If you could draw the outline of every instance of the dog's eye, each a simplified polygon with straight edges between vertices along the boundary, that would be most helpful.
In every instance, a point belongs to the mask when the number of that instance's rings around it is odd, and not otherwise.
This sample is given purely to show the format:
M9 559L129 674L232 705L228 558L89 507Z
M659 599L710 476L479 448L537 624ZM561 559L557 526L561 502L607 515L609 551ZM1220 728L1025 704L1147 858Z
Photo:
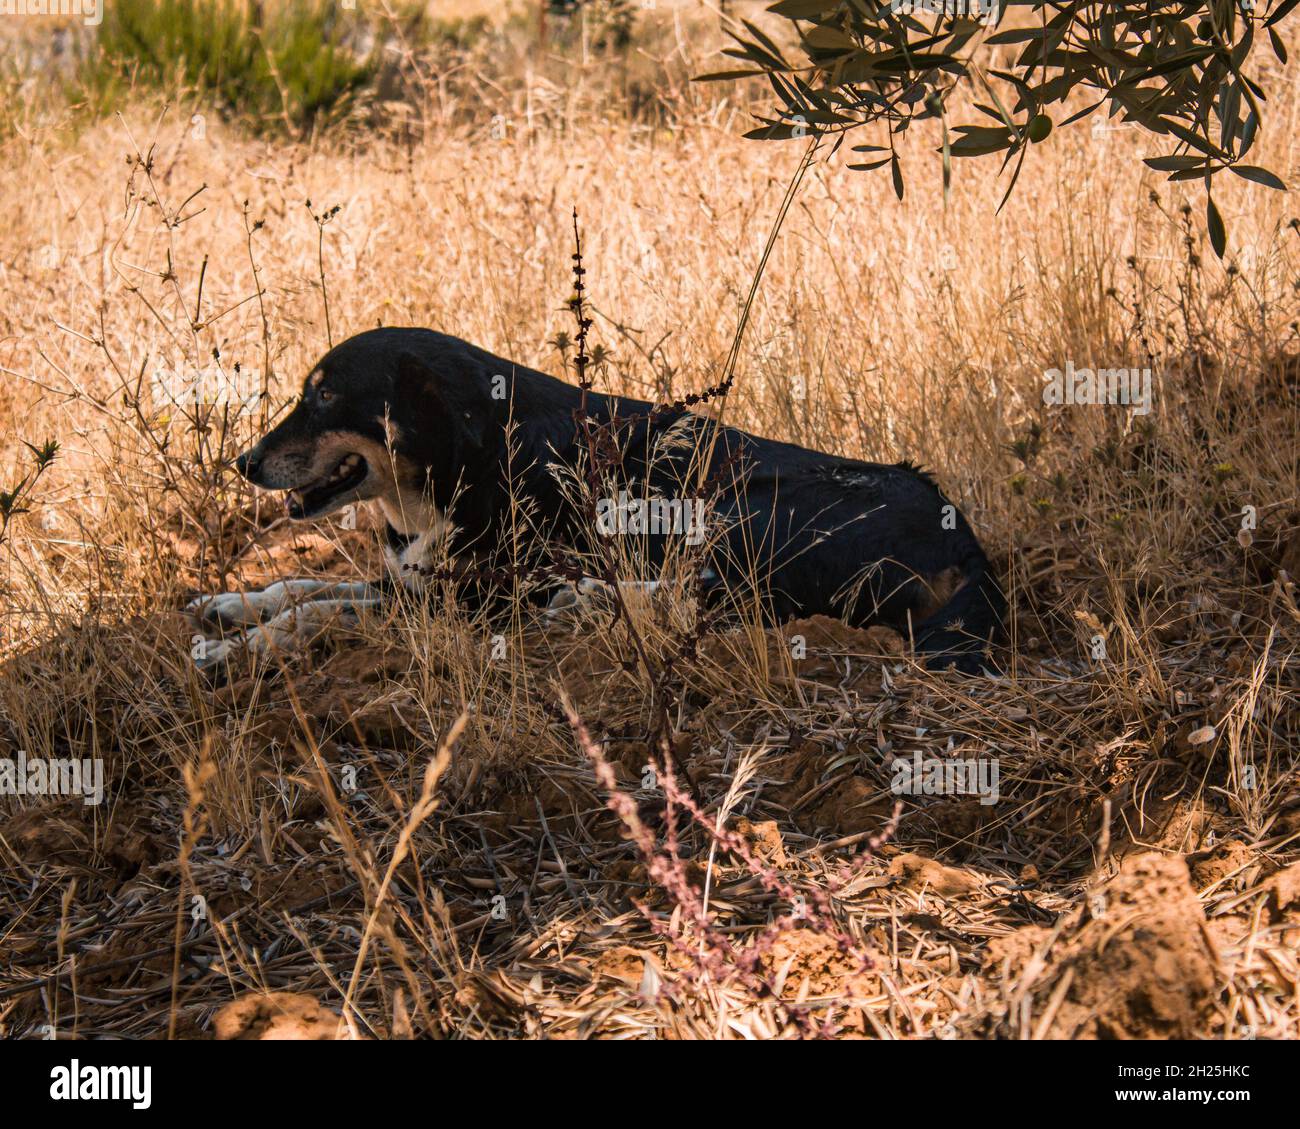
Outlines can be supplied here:
M320 388L316 390L318 399L322 404L327 404L333 401L337 394L327 389Z

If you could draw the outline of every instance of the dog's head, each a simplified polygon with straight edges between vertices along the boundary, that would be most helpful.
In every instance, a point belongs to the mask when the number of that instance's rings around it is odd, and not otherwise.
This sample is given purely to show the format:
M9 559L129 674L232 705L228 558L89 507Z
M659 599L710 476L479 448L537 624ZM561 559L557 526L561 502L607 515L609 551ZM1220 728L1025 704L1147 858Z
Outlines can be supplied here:
M359 501L379 500L390 514L431 499L445 509L446 501L429 497L454 485L467 458L481 447L484 421L475 391L478 366L459 341L420 329L379 329L357 335L328 352L307 376L300 401L280 424L236 460L237 470L258 487L289 492L288 513L295 520L313 519Z

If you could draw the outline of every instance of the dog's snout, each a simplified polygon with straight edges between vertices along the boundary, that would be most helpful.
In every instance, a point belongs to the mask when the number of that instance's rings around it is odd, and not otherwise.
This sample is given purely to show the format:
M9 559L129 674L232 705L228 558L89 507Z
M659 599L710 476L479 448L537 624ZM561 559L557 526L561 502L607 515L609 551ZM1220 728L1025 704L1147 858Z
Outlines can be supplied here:
M255 447L238 456L235 462L236 468L240 474L251 481L255 481L262 464L262 461Z

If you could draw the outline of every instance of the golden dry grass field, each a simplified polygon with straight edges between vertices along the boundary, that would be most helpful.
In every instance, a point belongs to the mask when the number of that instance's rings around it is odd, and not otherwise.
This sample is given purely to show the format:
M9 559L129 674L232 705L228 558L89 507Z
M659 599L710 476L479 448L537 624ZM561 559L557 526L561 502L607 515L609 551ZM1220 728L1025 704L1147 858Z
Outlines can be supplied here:
M854 457L923 463L970 518L1006 584L1013 615L997 678L926 672L896 635L823 620L724 630L703 640L673 709L678 742L715 834L684 824L674 847L651 815L665 785L647 772L650 686L606 613L543 625L521 617L501 644L452 606L402 604L294 653L237 659L223 683L195 671L189 598L294 575L377 575L381 521L287 523L279 497L255 493L229 464L287 406L327 344L377 324L430 326L567 379L573 208L581 223L601 387L662 401L717 382L803 145L743 140L755 88L681 86L665 115L624 112L640 95L613 63L598 58L428 83L411 127L277 139L193 106L134 99L117 115L83 117L29 73L0 145L0 489L31 471L30 445L61 444L0 543L0 757L102 759L105 799L0 796L0 1036L252 1037L287 1026L341 1037L748 1038L1296 1037L1300 1032L1300 717L1299 233L1293 196L1225 177L1215 190L1230 233L1225 261L1208 249L1201 185L1172 185L1140 164L1152 141L1130 130L1061 129L1037 147L1003 211L996 162L961 161L945 208L932 136L911 138L903 203L883 173L849 172L847 152L816 154L773 243L742 341L726 418L759 433ZM1044 405L1044 373L1067 365L1151 369L1152 411ZM892 762L915 756L996 761L999 796L891 794ZM660 19L653 74L715 70L716 20L706 9ZM1274 67L1258 163L1298 180L1296 74ZM633 606L637 629L662 659L682 607ZM208 373L200 402L165 403L156 373Z

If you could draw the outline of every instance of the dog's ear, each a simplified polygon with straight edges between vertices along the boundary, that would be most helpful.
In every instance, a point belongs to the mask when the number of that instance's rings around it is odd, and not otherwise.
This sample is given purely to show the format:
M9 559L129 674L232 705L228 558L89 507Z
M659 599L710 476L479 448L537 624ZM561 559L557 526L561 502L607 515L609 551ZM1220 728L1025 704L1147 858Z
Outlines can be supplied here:
M441 388L441 381L431 366L421 358L408 351L402 351L397 358L394 385L395 398L400 402L407 401L433 399L443 407L447 407Z
M482 446L483 437L480 433L481 422L466 394L469 389L459 382L445 379L421 356L404 350L397 358L394 386L394 399L397 404L421 403L433 406L437 413L450 423L457 436L474 448Z

